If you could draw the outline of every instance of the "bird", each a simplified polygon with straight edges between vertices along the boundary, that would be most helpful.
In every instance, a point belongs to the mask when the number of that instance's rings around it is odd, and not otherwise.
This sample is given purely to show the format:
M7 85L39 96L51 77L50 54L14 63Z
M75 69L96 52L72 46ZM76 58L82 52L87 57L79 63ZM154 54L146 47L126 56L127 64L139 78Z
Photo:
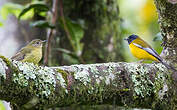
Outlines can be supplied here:
M169 69L171 69L175 71L177 70L175 69L171 66L164 62L163 60L157 52L146 42L137 35L133 35L135 34L131 35L127 38L123 39L126 40L128 42L130 50L133 55L134 56L139 59L142 60L149 60L156 61L161 63Z
M10 58L13 60L24 62L35 63L33 64L38 64L39 62L42 58L42 51L43 43L47 41L45 40L35 39L33 40L24 47L22 48L13 56Z

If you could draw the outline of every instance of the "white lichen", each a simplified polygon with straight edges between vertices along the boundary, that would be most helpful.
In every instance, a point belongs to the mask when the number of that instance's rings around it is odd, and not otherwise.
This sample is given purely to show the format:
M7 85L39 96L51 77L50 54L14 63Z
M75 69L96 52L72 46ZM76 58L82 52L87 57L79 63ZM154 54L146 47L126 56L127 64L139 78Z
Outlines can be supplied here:
M2 78L6 79L6 69L8 69L8 68L5 62L1 59L0 60L0 77L4 77Z
M72 65L74 69L71 69L75 71L74 77L76 77L74 78L82 82L83 82L84 85L88 85L86 84L90 83L91 79L90 77L93 77L96 81L97 85L98 84L103 81L105 82L105 84L109 85L112 79L113 81L115 78L115 73L112 73L116 71L115 70L118 65L119 64L111 62L109 63L97 64L81 65ZM99 70L98 66L99 67L101 67L104 66L103 68L105 69L103 69ZM104 67L109 68L107 69L106 70ZM102 71L102 72L100 76L100 71ZM121 71L117 72L116 73L121 73L119 72Z
M112 81L113 81L115 77L116 76L112 73L110 73L106 76L105 77L105 81L106 85L109 85L111 80Z
M153 84L151 80L149 79L147 73L148 75L148 69L144 67L139 64L135 64L137 63L133 64L128 64L127 67L128 68L127 71L129 71L131 74L132 72L131 77L133 83L134 93L135 91L134 96L138 95L142 97L145 97L146 95L150 95L152 91L152 89ZM152 86L148 86L151 85L152 85Z
M52 69L48 67L36 66L32 63L25 63L17 61L13 61L13 62L19 70L20 72L17 74L13 74L14 76L13 81L21 86L28 86L30 82L28 81L34 81L34 83L39 92L40 93L36 95L38 96L43 95L47 97L52 93L51 90L51 89L53 90L54 89L55 91L56 84L56 80L57 78L59 80L62 87L65 88L66 86L65 81L62 77L61 74L56 74L56 79L55 78L55 74L54 69Z
M88 70L89 72L88 68L85 67L81 68L80 69L77 65L78 69L75 73L74 76L75 79L80 81L83 82L84 85L88 85L86 84L89 83L91 80L89 76L89 74Z
M167 68L165 67L166 66L161 63L157 63L159 64L155 64L153 65L157 68L162 72L167 72Z

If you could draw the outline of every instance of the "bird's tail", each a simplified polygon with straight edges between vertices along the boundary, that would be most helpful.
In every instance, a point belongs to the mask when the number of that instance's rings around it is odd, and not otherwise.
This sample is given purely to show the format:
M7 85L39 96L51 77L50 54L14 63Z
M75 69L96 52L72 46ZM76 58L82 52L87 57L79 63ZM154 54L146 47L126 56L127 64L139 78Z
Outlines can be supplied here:
M163 65L169 69L174 70L172 71L177 71L175 68L162 61L160 61Z

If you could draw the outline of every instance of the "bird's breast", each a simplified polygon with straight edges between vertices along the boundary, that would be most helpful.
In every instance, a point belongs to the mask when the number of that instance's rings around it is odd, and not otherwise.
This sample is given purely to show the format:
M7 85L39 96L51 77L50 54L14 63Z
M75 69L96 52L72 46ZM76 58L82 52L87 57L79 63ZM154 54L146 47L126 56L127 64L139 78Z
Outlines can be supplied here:
M32 51L26 55L25 56L24 60L21 61L25 62L30 62L36 64L38 64L42 57L42 48L35 48L33 49L32 50Z
M151 60L158 61L156 58L144 50L136 46L132 43L129 45L130 50L133 55L134 56L139 59Z

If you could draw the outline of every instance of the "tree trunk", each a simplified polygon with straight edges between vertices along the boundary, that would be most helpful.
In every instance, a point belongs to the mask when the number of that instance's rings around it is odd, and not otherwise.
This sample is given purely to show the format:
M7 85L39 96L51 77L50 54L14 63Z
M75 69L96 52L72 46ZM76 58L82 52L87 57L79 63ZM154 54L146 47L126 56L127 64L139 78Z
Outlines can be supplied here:
M162 37L163 35L163 44L164 48L162 54L163 57L171 62L175 63L176 65L177 61L177 54L176 56L177 52L177 4L173 4L169 2L166 0L155 0L155 2L159 17L159 21Z
M159 21L162 37L163 35L163 44L162 44L164 48L161 54L162 57L170 64L174 67L177 67L177 29L177 1L175 0L154 0L158 13L159 17ZM155 105L156 108L161 107L161 109L176 110L177 108L177 71L170 73L169 76L171 77L168 81L167 85L168 89L166 92L165 98L164 96L161 100L161 98L158 98L158 100Z
M98 62L119 61L124 61L124 57L121 51L125 50L122 48L123 42L121 34L120 36L121 31L120 24L119 9L118 5L117 0L107 0L103 1L97 0L63 0L63 6L64 14L66 19L68 18L73 20L74 21L83 25L84 32L84 36L81 42L84 44L84 48L82 52L82 57L84 61L85 62L89 63ZM60 48L64 48L72 51L72 47L69 44L67 37L62 37L61 36L60 44ZM63 58L60 58L60 63L61 65L72 64L73 62L69 58L69 61ZM57 52L57 57L62 57L62 53L58 54ZM61 31L62 29L58 30Z

